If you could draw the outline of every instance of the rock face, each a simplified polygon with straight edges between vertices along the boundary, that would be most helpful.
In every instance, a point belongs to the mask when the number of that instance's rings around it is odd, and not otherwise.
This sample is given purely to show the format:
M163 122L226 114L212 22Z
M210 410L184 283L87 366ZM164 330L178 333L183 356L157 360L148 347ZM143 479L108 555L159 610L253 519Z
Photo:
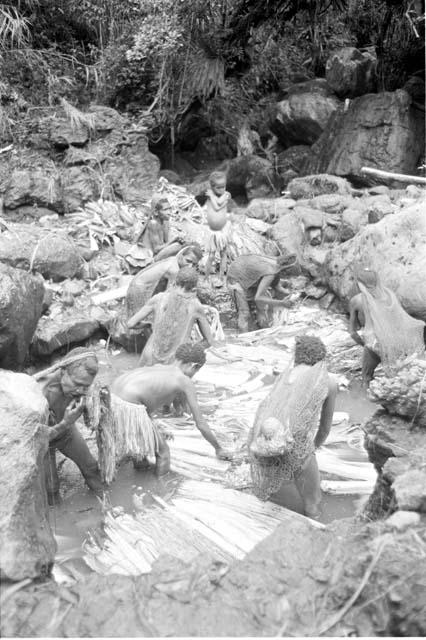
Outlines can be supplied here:
M294 204L293 200L285 198L254 198L249 204L245 212L248 217L265 221L266 222L271 222L290 212Z
M239 195L244 195L250 200L271 195L274 191L274 178L272 165L267 159L259 157L255 155L247 155L234 158L220 166L219 169L225 170L227 175L227 188L233 197Z
M345 47L333 53L327 61L326 66L326 81L339 98L353 98L364 94L374 92L376 84L376 74L377 60L376 56L368 52L361 52L354 47Z
M51 167L49 168L43 166L39 168L12 169L9 174L4 193L3 202L5 208L13 209L25 205L36 205L57 211L61 210L61 187L58 174Z
M424 389L424 380L426 380L426 359L415 359L411 357L401 366L387 375L382 371L375 376L374 380L370 383L369 390L370 397L375 401L380 403L390 414L404 417L421 426L426 428L426 393Z
M360 174L361 167L366 166L398 173L415 174L424 150L424 138L425 134L424 119L420 111L412 108L412 98L403 90L376 94L367 94L353 100L346 111L342 108L335 112L325 128L321 136L313 146L309 157L302 170L304 174L325 173L355 177L365 182L365 177Z
M418 203L386 217L377 223L365 227L351 240L335 247L328 254L324 272L327 283L333 292L346 304L356 291L353 269L359 262L377 271L380 275L384 285L394 290L405 310L412 315L426 321L426 240L426 219L422 203Z
M56 302L49 308L49 315L43 316L39 322L32 341L31 350L32 355L44 357L65 346L69 348L73 345L81 344L102 327L106 327L111 319L111 314L99 307L91 304L89 296L82 296L74 300L73 306L68 307Z
M411 420L391 416L384 410L380 408L364 425L365 434L365 447L368 453L369 459L374 465L378 473L378 479L374 490L368 501L365 512L369 519L381 518L399 509L406 510L412 510L412 506L408 507L408 499L412 505L424 505L424 493L422 489L416 490L425 484L411 484L410 471L420 471L426 476L423 468L422 461L426 453L425 432L423 428L412 424ZM400 501L396 499L395 486L399 488Z
M57 109L33 122L31 132L27 137L28 146L20 150L19 156L10 153L0 156L0 189L7 212L25 206L44 207L62 214L74 211L89 201L97 200L101 194L105 198L121 197L131 204L138 204L149 199L157 181L160 165L158 158L149 151L147 138L143 130L138 130L114 109L93 105L84 116L82 123L73 123L63 114L58 116Z
M33 276L21 270L15 269L0 263L0 367L7 369L18 369L22 367L32 338L42 311L44 292L44 285L41 276Z
M0 574L2 579L18 581L27 578L35 578L48 574L53 563L56 546L48 521L48 509L43 476L43 459L48 447L47 420L48 410L47 403L36 382L30 376L0 370L0 457L1 461L0 502Z
M304 163L305 163L310 151L310 145L295 145L279 153L276 160L276 165L277 171L281 179L281 186L282 188L286 187L291 180L299 175Z
M0 234L0 261L16 267L28 270L31 268L46 277L58 281L75 276L82 267L82 260L75 244L66 234L58 231L46 232L43 228L22 224L8 225L10 229Z
M278 244L282 252L296 254L299 260L301 259L302 251L302 247L304 239L304 232L302 224L297 215L293 211L287 215L281 217L273 226L271 232L272 237Z
M277 136L281 144L286 148L296 145L311 145L316 141L324 130L331 116L339 106L340 102L331 92L325 81L317 80L292 86L288 91L289 95L283 100L277 103L275 109L275 116L271 125L271 129Z
M336 176L325 174L317 174L313 175L306 175L303 177L295 178L289 183L288 188L291 198L298 199L315 198L316 196L332 194L335 195L349 195L351 191L350 183L346 180Z
M104 171L109 175L114 192L128 204L136 206L148 200L151 196L156 184L160 168L160 162L156 156L149 151L147 138L143 135L131 136L127 144L121 148L120 154L113 158L106 161L104 165Z

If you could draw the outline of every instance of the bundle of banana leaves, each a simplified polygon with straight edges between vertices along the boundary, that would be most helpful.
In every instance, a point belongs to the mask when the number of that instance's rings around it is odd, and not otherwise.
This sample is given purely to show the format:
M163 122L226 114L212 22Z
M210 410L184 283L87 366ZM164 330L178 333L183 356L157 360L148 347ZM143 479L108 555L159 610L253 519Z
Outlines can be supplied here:
M104 244L112 246L119 238L118 233L120 233L120 237L127 236L132 239L149 214L149 208L147 204L144 209L136 209L122 203L99 199L98 201L86 203L84 207L79 209L75 212L67 215L66 218L76 230L86 229L91 243L91 247L95 249Z
M167 198L175 212L175 217L182 220L189 219L200 223L204 221L204 216L203 209L192 194L187 191L185 187L176 185L169 182L163 177L159 178L157 193L161 193Z

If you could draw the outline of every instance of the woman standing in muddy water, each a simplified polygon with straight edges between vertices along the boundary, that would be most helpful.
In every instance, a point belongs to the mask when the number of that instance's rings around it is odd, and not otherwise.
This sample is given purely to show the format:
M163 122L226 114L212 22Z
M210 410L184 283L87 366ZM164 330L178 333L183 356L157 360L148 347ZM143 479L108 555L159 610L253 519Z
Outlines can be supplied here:
M277 379L270 393L260 404L248 440L254 493L262 500L266 500L278 491L283 484L294 484L303 502L304 515L317 519L320 515L321 490L320 485L320 476L315 454L315 450L325 442L331 428L336 397L338 389L336 382L329 376L325 365L326 349L321 340L314 336L300 335L295 338L294 364L289 366Z
M55 504L60 500L59 487L59 479L56 466L56 449L72 460L79 468L87 484L97 495L102 496L105 488L101 480L98 464L92 455L83 437L75 424L76 420L82 415L85 405L84 398L98 371L98 361L95 353L85 348L75 348L65 357L48 369L34 375L41 388L49 406L49 450L45 458L45 479L49 504Z

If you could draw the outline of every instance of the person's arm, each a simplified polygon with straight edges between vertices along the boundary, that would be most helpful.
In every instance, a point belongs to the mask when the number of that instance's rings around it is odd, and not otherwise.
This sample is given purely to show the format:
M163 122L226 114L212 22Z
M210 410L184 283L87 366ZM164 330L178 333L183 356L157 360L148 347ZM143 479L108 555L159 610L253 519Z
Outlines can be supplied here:
M183 389L182 389L192 414L197 427L202 435L214 448L218 457L223 458L227 457L221 448L214 435L208 425L202 414L197 400L195 386L189 378L185 377L183 384Z
M285 289L281 284L279 281L278 283L275 287L274 285L274 289L277 295L278 294L287 297L290 293L290 291Z
M155 296L128 320L127 324L128 328L133 328L138 325L141 321L154 311L155 307L155 300L156 296Z
M362 346L365 344L363 338L359 335L358 331L360 327L359 318L358 316L359 306L361 303L362 305L359 294L350 299L349 305L349 311L350 313L348 330L353 340L358 344Z
M335 404L338 389L337 382L330 380L329 385L329 391L327 397L324 402L322 408L319 427L315 437L314 444L315 448L320 447L325 441L329 434L332 423Z
M215 211L221 210L228 201L230 196L229 192L225 192L222 196L219 197L212 192L211 190L207 190L206 193L207 198L209 199L212 207Z
M165 246L169 243L170 229L169 221L168 220L164 220L162 224L163 232L163 246Z
M280 306L290 308L292 304L286 300L278 300L270 298L266 295L269 288L272 284L277 275L269 275L263 277L260 282L257 289L255 297L255 304L258 309L263 305L269 305L273 307Z
M209 324L201 304L200 305L197 309L196 321L202 336L208 343L211 347L213 345L214 341Z
M49 442L63 435L75 422L83 413L84 405L84 398L79 398L77 399L73 399L70 404L66 408L62 420L49 428Z

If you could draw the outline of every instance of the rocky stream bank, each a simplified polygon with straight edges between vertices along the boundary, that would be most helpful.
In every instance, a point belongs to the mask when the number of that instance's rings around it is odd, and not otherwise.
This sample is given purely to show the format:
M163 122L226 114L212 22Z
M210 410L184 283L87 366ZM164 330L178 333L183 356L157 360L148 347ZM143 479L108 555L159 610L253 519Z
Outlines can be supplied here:
M3 215L0 220L0 420L0 489L1 631L3 636L114 636L393 635L424 635L426 631L426 428L422 385L415 417L401 416L381 408L363 424L366 450L378 473L376 488L359 514L319 529L296 517L290 526L282 524L243 559L226 566L205 556L190 564L166 555L157 560L150 574L136 577L89 575L69 585L56 583L50 576L56 550L39 463L47 450L46 406L29 374L76 345L104 341L131 349L120 327L126 292L133 275L150 262L131 242L147 219L149 198L158 184L174 204L172 230L186 242L205 239L199 200L207 175L201 171L183 188L170 173L159 184L160 162L149 150L146 132L110 108L95 106L89 110L90 120L72 128L64 115L53 109L31 123L32 133L26 146L1 153ZM303 301L334 314L346 312L349 299L357 292L353 266L360 263L378 271L409 313L426 322L426 225L424 188L395 182L371 185L360 170L364 165L415 174L425 135L415 103L407 91L361 95L333 90L323 80L291 89L276 109L274 130L286 148L280 154L281 177L277 177L272 160L251 154L224 161L230 191L240 203L234 213L238 253L296 253L298 265L287 281L296 309ZM213 288L201 280L199 295L203 302L218 307L227 334L236 333L234 304L226 288ZM346 357L359 367L360 349L349 344L338 355L334 372L339 373Z

